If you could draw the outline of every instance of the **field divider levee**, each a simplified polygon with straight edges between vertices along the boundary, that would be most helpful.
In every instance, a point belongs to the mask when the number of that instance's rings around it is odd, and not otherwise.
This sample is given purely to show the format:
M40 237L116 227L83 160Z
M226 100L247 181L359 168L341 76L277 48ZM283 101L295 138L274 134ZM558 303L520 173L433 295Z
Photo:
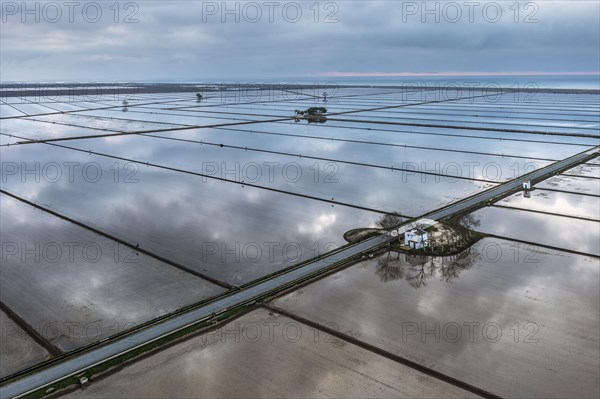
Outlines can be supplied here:
M578 143L553 141L526 139L521 139L501 137L460 134L438 133L431 131L419 131L403 130L387 129L368 127L363 127L347 125L337 125L329 123L327 124L314 124L315 129L323 127L330 128L349 130L371 131L378 132L384 132L393 134L402 133L412 135L425 135L430 136L453 137L469 139L475 139L494 140L514 142L535 143L539 143L547 145L581 146L590 146L590 143ZM239 130L230 128L229 130ZM226 130L226 127L221 129Z
M285 137L294 137L325 141L332 141L381 146L437 151L504 157L542 161L557 161L556 159L510 154L493 153L445 148L413 145L398 143L390 143L342 138L327 137L276 132L270 132L258 130L236 129L224 127L213 127L216 129L243 132L250 134L258 134L271 135ZM177 140L178 138L158 135L155 133L146 133L138 131L130 132L119 130L79 125L75 124L41 120L33 118L23 119L25 120L83 128L91 130L104 131L108 131L121 134L126 133L134 133L143 136L149 136L167 139ZM155 123L169 125L179 129L181 127L193 129L196 125L191 125L160 122L152 122ZM33 144L35 140L42 140L44 139L22 138L27 141L15 143L11 145L28 144ZM111 120L121 120L128 121L141 122L143 120L106 117ZM505 139L489 137L484 138L489 139L511 141L511 139ZM76 136L75 138L67 137L63 137L66 139L79 140L82 136ZM550 144L582 145L570 143L560 143L552 143ZM445 135L449 137L462 137L462 135ZM165 129L165 133L171 132L171 129ZM476 136L466 136L470 138L481 138ZM11 134L5 133L0 133L4 135L13 136ZM526 140L533 142L540 142L536 140ZM199 142L194 140L188 140L192 142ZM410 132L399 131L399 132L410 133ZM422 131L417 134L424 134ZM178 140L185 141L185 139Z
M246 186L293 196L319 201L335 205L346 206L351 208L363 210L381 214L387 214L399 216L407 219L412 217L393 212L367 207L335 200L334 198L330 199L320 197L312 196L298 192L294 192L267 186L230 179L223 177L168 166L154 163L148 161L144 161L127 158L109 154L53 143L45 143L45 144L74 151L81 152L91 155L96 155L107 158L129 162L179 173L206 178L207 179L235 184L244 187ZM12 137L19 137L12 134Z
M470 384L428 367L424 366L405 357L390 352L378 347L355 338L349 335L323 325L283 309L272 304L265 304L261 305L268 310L274 312L317 330L324 332L336 338L354 345L408 367L424 374L484 398L495 399L500 399L501 397L483 389Z
M580 175L563 173L560 175L568 177L581 178L596 180L600 180L600 176L592 176Z
M154 253L142 247L133 244L125 240L75 219L69 217L58 212L10 192L4 189L0 188L0 193L4 194L10 197L50 214L64 220L91 231L99 235L109 239L127 247L136 252L142 253L193 275L226 289L234 289L235 286L222 282L204 274Z
M533 209L524 208L520 207L503 205L499 204L494 204L490 206L497 208L517 211L534 213L560 217L575 219L584 221L595 222L600 222L600 219L586 217L575 215L564 214L555 212Z
M430 115L453 116L459 116L482 119L487 117L491 117L497 119L515 119L514 115L518 115L518 119L523 120L558 121L559 122L579 122L600 123L598 116L594 114L579 113L575 114L567 112L562 113L558 112L547 113L516 110L512 109L508 111L501 110L494 113L497 115L486 115L478 114L472 109L453 108L446 103L442 108L435 106L421 106L417 109L412 109L386 110L387 115L386 118L396 115L401 117L406 114L413 115ZM362 103L352 103L341 101L338 99L330 104L330 108L337 107L348 107L357 106ZM270 107L266 104L259 109L266 111L281 111L286 109L282 107ZM233 109L245 110L254 109L251 107L247 107L241 105L229 106ZM586 118L591 116L597 119L574 119L574 117L581 117ZM521 115L544 115L547 117L530 117ZM551 118L548 116L567 116L570 118ZM490 113L486 108L478 108L479 111ZM392 104L394 100L376 102ZM476 108L478 103L471 103ZM438 112L442 109L448 112ZM509 116L501 114L509 114Z
M56 115L86 112L91 110L86 109L76 110L53 112L37 114L26 114L22 111L18 111L26 115L16 116L0 117L0 120L11 119L19 119L31 117L41 116ZM150 105L161 104L169 102L175 102L182 101L182 99L177 99L177 100L150 102L138 104L134 104L128 105L131 107L145 105ZM96 108L92 109L92 111L105 110L116 108L123 108L123 105L116 105L114 106L108 106Z
M27 144L50 143L63 141L78 140L112 137L135 135L140 135L146 133L156 133L174 131L181 131L194 129L213 128L229 126L235 126L256 124L281 121L290 120L294 118L277 118L279 119L251 121L242 121L218 124L200 125L178 126L170 128L143 130L130 132L120 131L102 134L69 137L65 137L49 139L27 139L17 144ZM96 129L106 131L110 131L110 129L104 128L94 128ZM82 126L74 126L78 128Z
M461 180L475 181L494 184L498 184L497 181L472 177L468 177L448 174L431 172L415 169L417 170L400 167L374 164L370 163L331 158L303 154L249 147L239 146L212 142L178 138L148 134L144 136L157 138L167 140L183 142L225 148L278 155L300 158L325 161L333 163L338 163L364 167L382 169L387 170L437 176Z
M66 137L50 139L28 139L23 142L19 142L19 144L51 143L52 142L72 140L83 139L90 139L107 137L133 135L137 135L145 133L156 133L170 131L177 131L204 128L210 128L245 125L276 122L291 121L296 120L294 115L289 117L279 117L275 119L245 121L220 124L196 125L183 126L166 129L155 129L130 132L122 132L72 137ZM365 112L374 110L405 107L411 105L418 105L434 103L441 103L449 101L456 101L456 99L442 100L429 101L418 103L403 104L381 107L350 111L331 114L334 115L339 115L347 113ZM42 115L47 115L82 112L80 109L75 111L68 111L55 113L39 114ZM481 97L488 97L491 95L481 95L462 98L460 99L469 99ZM101 109L122 108L122 106L98 108ZM149 104L137 104L137 106ZM27 115L30 117L39 115ZM9 119L14 117L8 117L3 119ZM18 117L23 119L23 116ZM107 131L110 129L103 129Z
M562 160L512 179L497 186L486 190L437 210L424 214L420 218L440 221L444 219L466 213L485 204L491 204L510 195L522 190L522 183L529 180L533 186L553 175L558 174L597 156L600 146L597 146L576 154Z
M419 146L396 143L389 143L328 137L279 133L273 133L251 130L251 131L236 129L219 128L220 130L233 131L244 131L250 134L263 134L290 137L306 138L325 141L338 142L345 142L359 144L375 145L391 147L416 149L457 153L501 157L553 162L559 161L557 159L543 158L527 156L508 154L490 153L484 152L435 147ZM141 134L150 137L156 137L164 139L204 144L217 144L217 143L172 137L154 134ZM227 145L223 144L223 146L240 149L250 149L250 147ZM258 148L251 148L255 151L272 151ZM282 152L275 152L287 155L291 153ZM299 154L291 154L296 156Z
M141 350L145 346L217 316L250 304L255 304L262 299L271 297L282 291L360 258L366 253L369 253L389 244L394 238L387 235L380 235L348 246L278 275L268 276L262 281L229 293L217 300L161 321L90 350L68 358L59 363L53 364L35 373L27 374L18 379L9 381L0 387L0 397L21 397L40 390L135 350ZM519 190L521 179L528 179L535 182L597 156L598 146L525 175L436 211L425 214L420 218L434 218L440 220L483 206L484 203L496 200ZM408 225L418 218L403 222L402 226Z
M15 312L3 302L0 300L0 309L22 329L38 344L48 351L52 356L56 356L60 355L64 352L53 344L40 334L39 334L37 330L32 327Z
M509 129L478 126L468 126L448 125L425 123L418 123L382 121L363 119L354 119L332 118L328 116L328 120L341 122L356 123L379 124L387 125L410 126L420 127L439 128L461 130L471 130L496 132L515 133L539 135L566 136L573 137L596 138L600 138L600 134L566 133L546 131L541 131L518 129ZM590 130L599 130L595 128L590 128Z
M536 187L535 186L535 190L544 191L555 192L569 194L585 196L600 198L600 194L587 193L585 192L571 191L559 189L550 188L542 187L544 188Z
M284 275L273 277L261 284L256 284L229 294L221 299L162 321L139 331L127 334L103 346L80 353L75 357L65 358L61 363L50 365L34 374L22 375L20 379L12 378L0 387L0 398L11 397L18 398L30 394L67 378L72 377L101 364L133 351L141 349L146 346L203 322L221 315L249 305L254 305L264 298L274 295L281 290L287 289L302 281L316 277L321 273L332 269L361 257L365 251L385 244L387 240L382 235L345 248L344 251L352 251L349 253L327 256L328 262L320 260L291 271ZM80 359L85 356L90 360L80 366ZM65 372L55 370L63 368Z
M493 238L502 240L509 241L532 246L532 251L535 253L539 248L543 248L572 254L600 259L600 254L596 254L574 250L569 248L559 247L532 241L511 237L496 234L480 232L487 238Z

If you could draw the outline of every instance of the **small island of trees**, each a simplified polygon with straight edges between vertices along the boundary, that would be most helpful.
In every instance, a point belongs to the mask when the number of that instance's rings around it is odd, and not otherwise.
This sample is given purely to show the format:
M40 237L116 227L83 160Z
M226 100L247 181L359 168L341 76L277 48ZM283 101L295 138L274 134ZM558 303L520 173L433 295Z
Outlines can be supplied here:
M303 110L295 110L295 122L299 122L302 119L306 119L310 123L324 123L328 118L324 115L327 113L327 109L323 107L311 107L306 110L302 111Z

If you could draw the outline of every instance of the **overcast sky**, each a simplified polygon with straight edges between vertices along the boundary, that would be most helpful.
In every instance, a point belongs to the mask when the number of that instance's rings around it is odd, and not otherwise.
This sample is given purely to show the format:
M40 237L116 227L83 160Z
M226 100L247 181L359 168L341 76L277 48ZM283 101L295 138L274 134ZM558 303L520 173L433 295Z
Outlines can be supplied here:
M84 1L69 3L65 1L29 3L27 13L20 2L2 1L1 44L1 81L80 80L165 80L173 79L313 77L339 75L505 73L597 73L600 69L600 9L598 0L520 2L496 1L418 2L388 1L321 1L315 7L315 1L260 1L252 2L150 1L120 2L118 15L113 0L93 3Z

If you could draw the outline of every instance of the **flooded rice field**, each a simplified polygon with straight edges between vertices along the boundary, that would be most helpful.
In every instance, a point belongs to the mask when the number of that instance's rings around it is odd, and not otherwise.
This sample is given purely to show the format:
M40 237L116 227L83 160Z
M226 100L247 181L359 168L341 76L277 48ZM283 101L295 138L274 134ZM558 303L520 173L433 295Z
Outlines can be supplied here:
M0 300L50 343L63 351L69 351L124 331L139 324L175 311L182 307L222 293L224 289L116 242L0 193L3 260L0 270Z
M329 91L327 100L303 87L278 89L222 87L203 91L201 99L193 92L139 93L35 99L3 97L0 108L2 266L0 272L1 379L64 352L69 352L225 293L235 293L347 244L343 234L353 229L391 227L496 187L599 145L599 95L539 92L531 102L530 93L477 91L441 101L437 92L377 87L341 87ZM535 183L533 191L513 194L469 214L470 228L489 235L472 247L450 257L426 258L393 252L368 259L301 288L273 302L280 312L257 308L227 326L278 324L296 323L303 336L291 344L288 340L224 341L212 332L182 342L128 367L72 397L125 396L231 397L288 396L467 397L475 390L508 397L598 397L600 171L597 158ZM325 114L307 117L310 107L326 108ZM347 338L331 336L313 323L332 329Z
M575 219L567 217L509 209L504 209L492 207L477 211L472 214L478 223L477 230L482 232L525 241L579 252L596 256L600 255L600 242L598 238L598 222Z
M477 397L468 392L437 380L383 357L275 313L262 309L258 309L218 329L174 346L123 369L120 373L110 376L87 389L69 394L66 398L114 397L133 398L143 397L152 398L174 397L183 398L233 398L283 397L300 398L338 397L351 398L371 397L382 398L411 398L418 394L428 398L455 397Z
M597 378L599 342L599 267L597 258L550 250L499 239L484 239L466 252L454 257L436 258L401 255L388 253L343 270L276 300L275 306L325 326L333 326L337 331L484 389L502 397L597 397L600 392Z
M579 252L596 256L600 255L599 225L600 213L600 180L590 176L578 177L564 174L552 177L536 185L528 197L522 192L501 200L493 207L484 208L473 213L472 215L477 224L476 229L482 232L525 241ZM580 169L589 167L581 165Z
M534 190L528 197L522 192L515 194L496 203L497 206L508 207L518 209L552 213L559 215L598 221L600 218L600 197L579 195L574 193Z
M49 353L23 330L16 322L8 317L5 312L0 310L0 332L1 336L0 345L0 350L2 357L0 364L0 378L5 377L28 367L32 366L45 360L49 357Z

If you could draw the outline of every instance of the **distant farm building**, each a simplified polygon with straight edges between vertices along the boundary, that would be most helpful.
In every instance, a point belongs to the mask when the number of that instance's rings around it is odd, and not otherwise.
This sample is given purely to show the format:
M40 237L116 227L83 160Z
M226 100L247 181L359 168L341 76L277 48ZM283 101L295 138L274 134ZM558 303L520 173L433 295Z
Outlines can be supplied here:
M531 181L527 180L525 181L523 181L523 185L524 195L525 198L531 198Z
M406 232L404 236L404 245L408 246L414 249L421 249L426 248L429 244L429 237L428 232L422 229L413 229Z

